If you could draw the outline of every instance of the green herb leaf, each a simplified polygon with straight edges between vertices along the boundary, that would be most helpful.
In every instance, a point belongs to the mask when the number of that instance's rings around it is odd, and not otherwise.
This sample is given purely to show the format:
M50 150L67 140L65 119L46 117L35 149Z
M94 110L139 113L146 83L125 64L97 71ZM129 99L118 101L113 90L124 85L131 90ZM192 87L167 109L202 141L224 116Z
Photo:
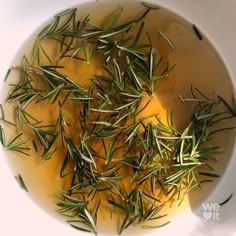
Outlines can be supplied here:
M176 47L175 46L168 37L165 33L159 30L157 30L158 32L168 44L173 51L175 54L176 52Z
M16 176L15 177L15 178L20 187L27 192L28 192L28 190L24 181L21 175L20 174Z

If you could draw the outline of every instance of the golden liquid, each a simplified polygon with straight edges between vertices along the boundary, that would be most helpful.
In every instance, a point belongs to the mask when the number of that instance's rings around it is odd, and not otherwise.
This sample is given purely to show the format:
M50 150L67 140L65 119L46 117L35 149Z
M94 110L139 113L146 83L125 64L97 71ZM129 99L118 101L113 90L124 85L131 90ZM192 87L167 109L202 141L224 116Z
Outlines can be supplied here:
M165 123L166 111L174 110L175 124L176 128L180 130L184 128L188 122L192 111L192 105L183 104L177 95L181 94L186 97L190 96L190 87L192 86L197 88L207 95L211 97L214 93L219 94L227 100L231 97L232 91L232 87L229 76L222 61L214 49L206 39L201 41L196 37L190 24L178 16L164 9L156 11L152 11L146 18L145 30L149 32L150 36L153 40L153 47L157 48L163 57L170 61L170 65L177 65L167 78L159 81L153 97L148 107L139 116L145 116L158 113ZM58 216L55 212L57 208L55 202L54 193L67 188L68 184L69 178L60 178L59 174L64 155L63 149L61 147L49 161L41 161L38 155L33 150L30 157L10 154L8 158L13 171L14 175L21 174L29 190L30 197L40 206L45 209L51 214ZM86 4L79 7L78 13L79 17L83 17L89 13L91 20L99 25L106 21L111 14L121 6L124 6L124 10L121 20L125 21L133 18L141 12L143 12L143 8L140 4L133 2L128 3L124 1L120 4L112 3L103 3L99 2ZM89 66L86 62L64 59L60 62L67 68L61 71L75 81L86 87L89 83L87 79L93 77L101 73L99 58L93 58ZM206 186L201 190L195 190L194 193L189 195L180 207L174 205L166 208L170 218L184 210L195 207L200 204L209 193L213 190L217 183L216 181ZM219 135L213 140L213 144L221 145L225 151L217 156L219 162L214 165L216 173L222 174L230 158L231 146L233 144L234 136L230 130ZM38 104L30 105L29 110L31 114L39 120L43 120L47 124L54 124L58 116L58 105L49 105L46 101ZM99 213L98 222L98 229L104 232L115 232L120 218L114 214L110 215L110 210L105 208ZM176 46L177 50L176 54L170 51L169 47L164 40L159 37L155 28L159 29L167 34ZM59 50L56 43L48 42L44 45L49 55L57 55ZM72 136L77 130L75 115L68 119L73 126ZM70 112L74 111L73 106L73 102L66 107ZM14 115L10 112L11 106L5 105L8 110L8 115ZM29 47L27 43L22 49L29 52ZM95 143L93 149L101 149ZM124 183L128 189L130 183Z

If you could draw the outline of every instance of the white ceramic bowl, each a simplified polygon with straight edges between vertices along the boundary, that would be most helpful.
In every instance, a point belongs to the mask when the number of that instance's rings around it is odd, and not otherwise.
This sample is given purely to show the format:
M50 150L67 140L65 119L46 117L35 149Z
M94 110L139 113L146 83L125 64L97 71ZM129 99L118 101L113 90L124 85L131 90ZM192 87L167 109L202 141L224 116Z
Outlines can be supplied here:
M235 89L236 85L236 50L235 45L236 33L235 29L236 19L235 11L236 7L236 1L232 0L223 1L219 0L154 0L152 1L173 11L197 25L215 47L222 58L232 79L232 80ZM6 158L2 152L0 154L0 187L1 185L0 200L1 206L0 235L32 235L36 236L47 235L67 236L80 235L88 235L76 231L60 223L42 210L33 202L29 199L23 191L18 187L6 162ZM83 0L63 0L51 1L43 0L39 1L23 0L19 1L15 0L1 0L0 5L0 20L1 30L0 53L0 84L2 83L4 76L11 61L18 49L24 41L36 27L59 11L63 10L73 5L89 1ZM230 201L219 209L219 220L208 220L202 216L204 210L201 206L193 212L187 212L179 217L171 224L154 232L146 232L146 235L163 235L167 236L172 235L194 235L198 236L202 235L227 235L231 236L236 235L236 197L234 194ZM236 153L234 148L233 155L226 171L217 187L204 202L209 203L216 203L221 202L227 198L231 193L236 193L236 185L234 181L236 178L236 158L235 160Z

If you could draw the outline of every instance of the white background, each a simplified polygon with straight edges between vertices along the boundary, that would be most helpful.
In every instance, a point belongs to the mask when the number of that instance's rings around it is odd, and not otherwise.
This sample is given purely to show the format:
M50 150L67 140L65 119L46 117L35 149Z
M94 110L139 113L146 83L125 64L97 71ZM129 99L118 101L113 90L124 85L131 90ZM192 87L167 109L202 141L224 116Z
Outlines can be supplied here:
M52 235L63 236L83 235L82 234L59 223L48 215L29 200L25 193L19 189L7 166L2 151L0 154L0 236L7 236L21 235L30 236ZM236 4L236 0L156 0L155 2L168 7L196 23L214 44L223 57L232 77L236 79L236 43L236 13L235 15ZM0 84L3 79L11 60L19 47L30 33L38 26L47 19L56 13L70 6L80 2L79 0L42 0L38 1L28 0L0 0ZM235 169L236 165L236 161L232 160L228 169L227 173L224 177L219 188L214 192L213 200L219 196L223 199L235 192L234 196L231 200L220 213L225 218L218 222L207 222L192 215L185 216L185 218L181 218L169 227L165 229L160 229L160 236L165 232L165 236L172 235L192 235L201 236L208 235L219 236L217 235L231 236L236 235L236 204L236 185L234 180L236 176ZM156 235L157 233L149 235Z

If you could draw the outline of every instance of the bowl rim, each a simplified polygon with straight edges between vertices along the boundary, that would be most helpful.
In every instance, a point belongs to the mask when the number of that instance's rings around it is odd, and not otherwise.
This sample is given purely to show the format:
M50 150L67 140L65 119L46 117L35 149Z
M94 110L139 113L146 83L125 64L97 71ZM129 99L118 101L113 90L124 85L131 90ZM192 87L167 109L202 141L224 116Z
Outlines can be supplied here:
M231 60L232 56L230 55L228 47L226 47L220 39L216 40L215 35L214 29L216 32L216 27L209 31L210 26L203 25L205 20L198 18L196 11L191 17L190 13L186 13L188 8L183 4L186 4L186 0L180 0L177 7L177 3L173 3L173 1L158 1L159 5L171 10L179 15L183 15L186 20L190 22L196 22L200 26L202 31L207 37L214 47L220 48L217 51L225 65L231 78L235 89L236 83L236 70L229 61ZM236 159L231 158L230 162L225 171L225 173L222 177L219 183L214 190L206 200L206 202L216 202L217 198L222 198L222 191L227 192L223 198L228 196L230 192L230 186L226 184L229 183L233 186L233 182L232 180L235 175L232 166L236 165ZM74 1L71 1L68 6L72 7L81 4L89 2L93 2L96 0L82 0L78 3L74 3ZM236 149L235 146L231 157L236 156ZM38 27L45 24L49 19L45 19ZM219 6L223 6L221 5L220 0L216 0L216 4ZM198 13L201 13L201 7L195 8ZM193 0L189 1L194 5ZM26 36L30 32L26 31ZM232 37L236 36L235 32ZM236 59L236 55L232 58ZM9 64L11 64L11 60L9 60ZM234 192L236 189L234 188L232 192ZM107 0L99 0L102 1L109 1ZM5 162L4 166L8 165ZM183 9L180 10L182 5ZM208 0L209 3L212 0ZM152 2L157 2L155 1L149 1ZM9 176L7 172L8 178ZM1 154L2 157L2 151Z

